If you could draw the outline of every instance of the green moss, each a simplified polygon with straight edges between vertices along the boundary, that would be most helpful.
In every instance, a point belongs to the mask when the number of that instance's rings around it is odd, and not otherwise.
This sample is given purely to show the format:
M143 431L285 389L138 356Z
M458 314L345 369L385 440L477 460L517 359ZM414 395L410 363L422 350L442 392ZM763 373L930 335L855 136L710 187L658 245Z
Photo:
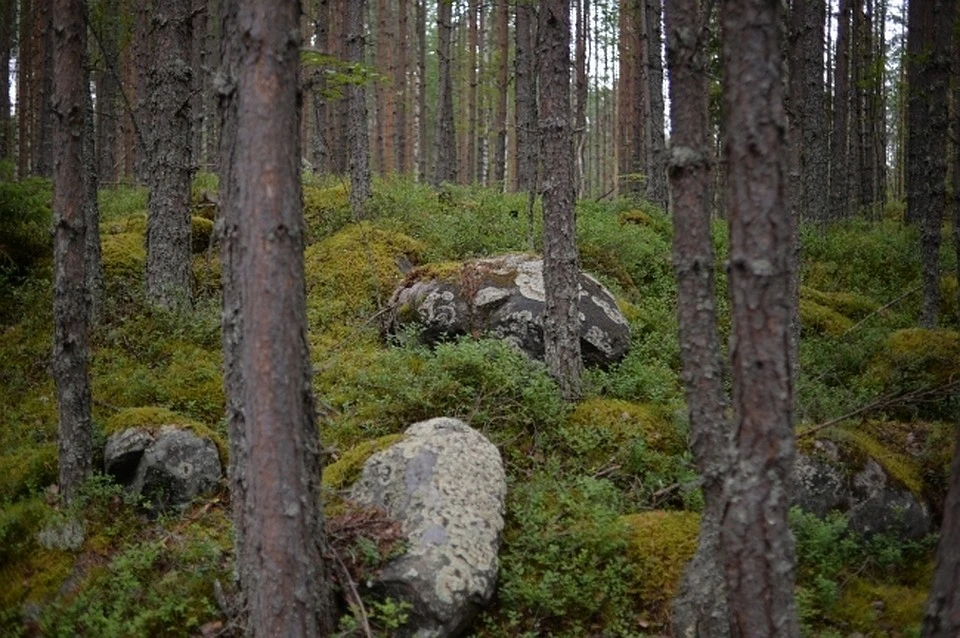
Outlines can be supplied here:
M174 425L188 429L198 436L212 440L217 448L221 463L225 464L227 459L228 451L227 443L222 435L206 425L202 423L183 416L171 410L161 407L150 406L142 407L128 408L121 410L106 420L104 427L105 434L109 435L130 428L141 428L153 433L159 430L163 425Z
M31 554L0 569L0 581L10 585L0 589L0 609L19 607L24 603L41 603L47 601L57 594L59 589L70 574L76 558L71 553L59 550L49 550L37 549Z
M958 320L958 314L958 284L956 275L952 274L942 278L940 282L940 291L941 305L940 309L942 316L950 320Z
M614 247L606 246L590 242L583 242L578 246L583 269L590 272L613 280L625 291L634 291L637 287L635 282L620 256Z
M869 431L869 425L861 425L834 428L825 432L825 436L841 446L845 465L856 471L864 467L867 458L873 459L894 479L920 498L924 492L921 469L916 460L895 450L904 448L893 448L878 441Z
M141 211L123 216L104 224L101 229L102 234L109 235L132 233L146 236L148 224L146 212Z
M110 234L102 236L101 240L102 250L102 260L105 278L109 280L136 281L143 278L146 259L146 248L143 234L134 232L124 232L117 234Z
M193 254L198 254L207 250L210 245L210 239L213 233L214 227L214 222L203 217L197 216L191 216L191 248Z
M368 223L361 223L348 227L336 234L308 248L305 252L305 260L308 301L308 318L313 328L330 328L338 324L350 325L367 317L387 302L395 287L403 278L400 262L416 262L422 247L418 242L404 235L379 229Z
M362 442L346 452L335 462L324 468L322 482L324 487L331 490L341 490L353 484L359 477L366 461L374 454L386 448L403 439L403 434L393 434Z
M57 482L58 462L58 451L56 442L44 444L20 449L13 453L0 457L0 499L13 499L21 496L29 492Z
M867 636L909 635L908 631L914 628L918 629L922 620L927 593L925 589L907 587L895 584L877 583L860 578L854 577L844 588L839 600L828 611L828 619L849 631L863 632Z
M438 281L454 283L460 282L465 270L464 262L456 261L447 261L445 262L436 262L425 264L416 268L409 273L405 279L405 283L410 283L423 280Z
M338 230L350 221L350 211L347 190L343 183L331 186L304 185L302 192L303 196L303 213L309 234L313 240L324 237Z
M848 318L861 319L878 310L880 305L865 296L849 292L824 292L808 286L802 286L800 290L801 300L805 299L826 307Z
M853 321L828 307L807 299L801 298L799 306L799 310L802 328L816 334L824 334L832 336L839 336L843 334L853 326Z
M605 461L627 446L631 440L640 437L648 448L658 451L675 454L685 449L685 441L675 424L670 410L662 406L634 403L617 399L591 398L578 405L561 428L560 434L577 454L595 456Z
M652 621L667 622L669 615L669 606L675 595L687 563L695 554L700 523L700 514L681 511L653 511L626 516L622 519L631 532L627 555L637 573L636 582L640 583L638 593L642 601L643 608L650 612Z

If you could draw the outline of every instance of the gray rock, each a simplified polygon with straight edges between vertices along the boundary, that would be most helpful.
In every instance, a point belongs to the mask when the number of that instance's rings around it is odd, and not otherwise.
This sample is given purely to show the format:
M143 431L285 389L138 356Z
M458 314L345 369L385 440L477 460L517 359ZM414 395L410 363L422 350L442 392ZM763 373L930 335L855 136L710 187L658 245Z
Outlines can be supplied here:
M457 419L436 418L415 424L408 429L403 440L369 458L358 481L351 489L349 498L361 504L380 507L399 522L408 543L405 553L382 568L371 585L375 593L409 602L412 606L408 624L395 636L444 637L459 635L489 602L495 589L498 566L497 556L504 519L506 481L500 453L485 437Z
M836 445L829 441L820 440L815 443L816 455L798 454L793 477L793 504L808 512L824 517L832 511L840 511L848 516L850 529L862 534L890 533L914 540L921 539L932 530L933 522L929 507L907 488L891 477L874 459L867 458L862 468L844 468Z
M429 266L416 271L394 293L391 299L388 332L395 332L412 323L420 326L420 341L430 345L452 337L485 333L508 341L533 358L543 359L544 351L542 319L545 305L542 260L526 254L508 254L502 256L465 262L458 272L442 276L432 274ZM629 323L619 310L612 294L595 279L581 272L580 283L581 356L586 364L608 365L623 358L631 344Z
M146 448L139 463L132 486L133 490L140 493L159 510L186 506L197 497L215 488L222 475L221 465L215 444L208 439L199 437L190 430L167 425L161 428L152 444Z
M113 434L108 438L104 448L104 469L106 473L114 477L120 484L129 485L134 481L139 464L147 447L155 441L153 435L145 429L139 428L129 428Z

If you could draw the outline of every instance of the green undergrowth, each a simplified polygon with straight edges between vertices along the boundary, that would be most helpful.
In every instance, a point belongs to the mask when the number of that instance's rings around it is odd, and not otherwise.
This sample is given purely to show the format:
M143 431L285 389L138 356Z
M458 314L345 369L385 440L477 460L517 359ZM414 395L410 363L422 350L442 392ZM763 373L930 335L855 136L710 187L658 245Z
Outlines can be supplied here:
M702 499L693 463L680 367L669 215L643 202L620 200L578 203L577 234L583 267L611 289L632 328L632 348L620 364L585 371L583 402L566 405L542 363L531 361L501 341L470 337L426 349L410 332L384 339L380 328L390 294L411 269L459 275L461 260L528 250L527 196L463 186L432 187L399 179L376 179L367 222L351 222L346 184L338 178L308 176L303 187L308 334L326 469L323 480L330 530L365 530L367 537L346 538L347 553L370 569L396 545L389 523L352 507L339 496L360 474L364 459L393 442L414 422L438 416L460 417L492 439L504 459L509 484L497 598L474 628L480 636L656 636L668 630L669 602L695 544ZM24 613L42 635L199 635L203 623L228 621L213 599L215 581L231 593L233 568L228 505L216 495L185 512L156 518L104 478L93 480L80 504L67 510L55 506L57 411L52 371L52 270L49 259L48 182L22 183L10 199L31 208L23 223L8 224L0 206L0 262L6 236L27 236L19 270L0 270L0 584L0 635L24 633ZM908 489L932 502L945 494L957 407L949 396L920 396L925 389L952 384L960 355L955 320L956 277L944 276L944 319L938 331L918 331L920 264L916 233L890 221L804 228L797 415L803 429L855 412L858 416L822 433L840 446L851 466L872 457ZM101 233L106 279L103 319L91 335L91 377L96 437L130 426L157 427L173 421L211 437L226 456L219 317L220 265L217 245L211 242L218 201L216 176L202 173L194 182L194 308L174 313L151 309L144 299L146 190L123 186L101 191ZM915 624L930 570L930 545L855 536L841 516L821 520L795 513L792 524L798 543L798 602L806 635L907 636ZM730 331L724 223L713 223L720 344L725 353ZM389 636L407 611L394 602L367 600L377 631ZM81 547L42 546L40 538L68 537L72 521L81 521L85 531ZM542 226L540 201L534 209L535 250L539 250ZM349 614L339 625L354 632L357 621ZM952 272L952 257L944 250L944 272Z

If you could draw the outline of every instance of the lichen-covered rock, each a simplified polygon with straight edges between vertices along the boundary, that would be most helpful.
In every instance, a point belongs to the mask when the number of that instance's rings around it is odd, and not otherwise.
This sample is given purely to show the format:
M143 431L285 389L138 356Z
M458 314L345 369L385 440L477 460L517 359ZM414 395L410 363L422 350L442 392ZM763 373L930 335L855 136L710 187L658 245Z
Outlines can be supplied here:
M144 497L158 511L185 506L199 496L214 489L222 476L222 468L217 447L209 438L199 436L191 430L170 425L164 425L154 432L144 428L130 428L114 433L108 438L104 452L106 471Z
M391 315L387 331L394 332L414 323L420 327L420 338L424 343L432 344L447 338L485 333L508 341L532 357L542 359L544 354L542 318L545 304L542 259L523 254L508 254L503 256L469 261L462 264L430 265L415 270L395 291L390 302ZM586 364L606 365L622 359L631 344L629 323L620 311L612 294L595 279L582 272L580 279L581 356Z
M412 604L409 623L393 635L427 637L457 636L490 600L495 588L506 491L505 473L498 450L482 435L457 419L437 418L412 425L399 442L368 459L360 479L350 491L350 498L359 504L380 507L400 523L408 544L406 552L379 570L372 585L376 593Z
M868 456L860 459L845 458L838 446L829 440L817 440L812 454L799 453L795 464L793 504L822 518L832 511L841 511L847 515L851 529L862 534L890 533L914 540L922 538L932 530L932 518L929 508L913 491L893 476L875 459Z

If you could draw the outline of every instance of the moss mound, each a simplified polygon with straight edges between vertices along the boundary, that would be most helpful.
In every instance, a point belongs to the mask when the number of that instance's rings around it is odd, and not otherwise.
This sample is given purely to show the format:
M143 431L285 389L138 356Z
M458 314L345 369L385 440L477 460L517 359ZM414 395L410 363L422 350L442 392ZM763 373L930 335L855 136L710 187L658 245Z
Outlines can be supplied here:
M922 621L927 594L927 589L893 584L872 582L861 578L853 578L844 588L840 598L828 612L829 619L849 631L862 632L869 636L919 635L919 627Z
M141 232L122 232L115 234L107 234L102 237L102 260L105 278L108 282L120 280L126 282L136 281L144 278L146 258L146 250L144 236Z
M204 424L186 417L166 408L150 406L122 409L105 421L104 428L105 434L109 435L130 428L141 428L152 433L159 430L163 425L173 425L191 430L197 436L210 439L216 445L221 462L225 465L228 455L228 448L225 438L219 433Z
M303 204L303 212L310 239L318 239L338 230L350 221L350 211L347 190L343 183L332 186L305 185L302 190Z
M892 332L871 367L873 373L883 381L889 383L912 381L929 385L941 385L951 381L960 367L960 333L952 330L931 330L919 328L910 328Z
M203 217L197 216L191 216L191 248L193 254L198 254L207 250L210 245L210 240L214 230L214 222Z
M364 464L372 455L389 447L404 438L402 434L393 434L362 442L346 452L335 462L324 468L323 472L322 483L325 488L332 490L341 490L348 487L360 477Z
M908 489L915 495L922 498L925 491L920 463L903 452L903 447L897 443L898 436L892 436L892 428L886 428L886 433L878 425L868 422L849 426L833 428L824 432L824 437L830 439L840 447L842 466L853 472L863 469L868 459L874 460L886 471L888 475Z
M305 262L308 302L308 317L311 327L325 329L362 320L384 305L404 275L402 265L417 263L422 245L404 234L381 230L368 223L360 223L349 227L305 250Z
M56 483L58 476L58 448L56 443L45 443L31 447L25 447L13 453L0 457L0 500L14 499L45 486Z
M687 563L695 553L701 517L697 513L681 511L652 511L627 516L622 519L630 531L630 538L627 553L636 572L643 608L649 611L652 620L663 623L669 619L669 608L682 578Z
M801 297L799 305L799 313L803 329L808 330L815 334L824 334L832 336L841 336L855 324L850 319L829 307Z
M865 296L856 293L846 292L824 292L808 286L802 286L800 290L801 300L805 299L826 307L846 317L853 319L861 319L878 310L881 306Z

